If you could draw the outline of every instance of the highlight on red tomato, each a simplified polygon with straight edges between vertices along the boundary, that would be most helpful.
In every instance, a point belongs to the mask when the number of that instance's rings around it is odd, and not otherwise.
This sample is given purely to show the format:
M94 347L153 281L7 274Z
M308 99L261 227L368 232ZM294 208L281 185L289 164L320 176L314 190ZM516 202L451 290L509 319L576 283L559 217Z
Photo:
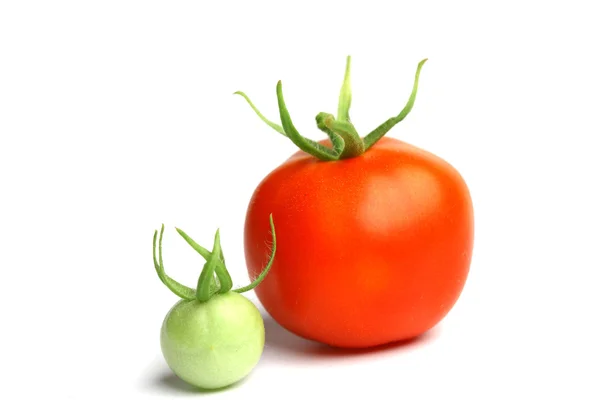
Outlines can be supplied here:
M350 74L351 57L347 58L345 75L340 93L337 116L321 112L316 117L317 127L329 137L317 142L302 136L294 126L284 100L281 81L276 88L281 125L266 119L243 92L238 92L264 122L294 143L300 149L266 176L257 186L248 205L244 230L245 254L249 275L254 276L259 273L265 260L264 245L267 240L267 217L271 212L278 223L278 251L271 273L256 290L256 294L268 313L284 328L302 337L337 347L364 348L410 339L422 335L441 321L455 305L464 287L470 268L474 239L473 205L468 187L458 170L438 156L406 142L383 136L410 113L415 101L420 73L426 59L418 64L411 93L406 105L398 115L389 119L363 137L357 132L349 116L351 101Z

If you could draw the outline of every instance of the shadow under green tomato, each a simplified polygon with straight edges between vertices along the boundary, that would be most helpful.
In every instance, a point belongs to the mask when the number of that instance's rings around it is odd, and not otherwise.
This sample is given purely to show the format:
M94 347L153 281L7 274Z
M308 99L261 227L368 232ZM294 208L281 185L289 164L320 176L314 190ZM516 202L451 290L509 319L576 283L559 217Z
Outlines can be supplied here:
M395 352L404 351L428 344L438 336L440 328L436 327L422 335L412 339L390 343L368 348L339 348L320 343L302 338L288 331L280 325L270 316L265 311L261 310L265 326L265 348L263 357L269 359L269 362L273 362L281 356L291 356L295 358L307 360L311 359L313 360L321 358L343 358L353 356L359 356L373 354L380 354L386 352Z
M193 386L187 383L181 379L169 370L157 375L152 382L154 387L166 393L187 393L191 395L206 394L225 392L225 391L232 390L243 384L247 377L235 383L225 387L214 389L205 389Z

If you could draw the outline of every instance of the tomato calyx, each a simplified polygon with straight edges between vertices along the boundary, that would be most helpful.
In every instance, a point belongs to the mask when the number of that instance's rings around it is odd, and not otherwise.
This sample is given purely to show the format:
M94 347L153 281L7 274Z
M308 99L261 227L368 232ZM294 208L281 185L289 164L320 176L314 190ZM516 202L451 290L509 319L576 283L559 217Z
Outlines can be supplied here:
M272 215L270 215L271 236L273 241L269 260L260 274L250 284L233 290L233 282L225 264L225 260L220 241L220 233L219 229L215 232L212 252L197 243L181 229L175 228L182 238L206 260L197 283L195 290L178 282L167 275L164 269L162 253L162 242L164 230L164 223L161 227L160 234L155 230L153 240L153 257L155 269L160 280L177 296L185 300L196 300L202 302L207 302L217 293L222 294L231 291L239 293L243 293L253 289L264 280L272 265L276 251L276 236ZM156 247L157 236L159 236L158 245L158 260L156 254Z
M351 57L347 55L345 74L339 97L337 118L327 113L319 113L316 117L317 127L329 137L332 147L328 147L301 135L294 126L284 100L281 81L278 81L276 89L281 126L267 119L258 109L244 92L238 91L234 93L243 97L261 120L278 132L289 139L301 150L323 161L335 161L360 156L367 151L389 131L409 114L413 107L416 97L421 69L427 59L423 59L417 66L412 91L405 106L398 115L387 120L368 134L363 137L359 135L351 121L349 113L352 97L350 79Z

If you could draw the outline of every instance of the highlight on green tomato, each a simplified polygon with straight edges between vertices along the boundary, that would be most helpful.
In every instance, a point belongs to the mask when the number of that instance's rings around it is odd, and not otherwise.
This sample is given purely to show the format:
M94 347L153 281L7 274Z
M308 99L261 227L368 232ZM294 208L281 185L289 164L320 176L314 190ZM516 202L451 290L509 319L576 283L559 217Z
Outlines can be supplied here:
M271 254L268 262L256 279L246 286L234 290L231 277L226 267L223 252L221 246L219 229L215 233L212 252L201 246L180 229L176 229L186 242L206 260L195 289L186 286L172 279L165 273L162 254L162 243L164 223L161 228L158 244L158 260L156 254L156 243L158 232L154 232L153 245L154 265L158 276L165 286L181 299L168 312L162 324L160 339L162 353L170 369L180 378L191 385L205 389L217 389L231 385L245 378L256 366L263 352L265 339L264 321L257 307L241 293L251 290L260 284L271 268L276 251L276 237L272 215L270 215L270 222L272 241Z

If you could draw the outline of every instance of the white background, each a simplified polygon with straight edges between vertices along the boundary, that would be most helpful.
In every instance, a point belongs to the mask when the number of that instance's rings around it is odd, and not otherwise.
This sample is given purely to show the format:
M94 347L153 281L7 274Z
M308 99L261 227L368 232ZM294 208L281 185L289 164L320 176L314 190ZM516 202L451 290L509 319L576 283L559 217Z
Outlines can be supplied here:
M203 263L175 232L176 225L209 247L216 227L221 229L223 245L236 285L247 283L241 233L247 203L258 181L296 150L292 143L263 125L234 91L245 90L266 115L277 120L275 83L282 78L289 109L300 132L314 139L323 137L313 124L319 111L335 112L346 54L353 55L353 120L363 133L400 111L409 93L417 62L427 56L416 105L409 117L388 134L443 156L461 172L472 191L476 217L476 241L470 278L456 307L424 340L410 346L363 353L335 353L287 334L267 317L267 344L262 360L249 378L227 391L208 394L216 398L316 398L356 396L409 399L472 398L483 399L600 398L598 328L599 208L600 62L598 58L598 15L591 1L438 1L355 2L179 1L15 1L0 2L0 238L1 260L0 398L167 398L201 396L172 376L161 356L158 338L160 323L176 299L158 280L151 262L151 236L165 222L165 264L172 276L192 286Z

